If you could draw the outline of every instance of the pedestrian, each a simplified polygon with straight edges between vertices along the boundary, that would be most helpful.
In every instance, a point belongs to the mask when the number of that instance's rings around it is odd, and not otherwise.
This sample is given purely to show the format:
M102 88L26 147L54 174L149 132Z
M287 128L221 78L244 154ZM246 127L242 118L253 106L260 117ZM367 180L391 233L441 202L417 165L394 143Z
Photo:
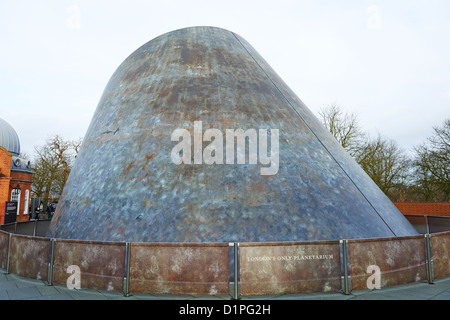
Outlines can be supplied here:
M48 219L51 219L52 218L52 214L51 203L48 203L47 208L46 210Z

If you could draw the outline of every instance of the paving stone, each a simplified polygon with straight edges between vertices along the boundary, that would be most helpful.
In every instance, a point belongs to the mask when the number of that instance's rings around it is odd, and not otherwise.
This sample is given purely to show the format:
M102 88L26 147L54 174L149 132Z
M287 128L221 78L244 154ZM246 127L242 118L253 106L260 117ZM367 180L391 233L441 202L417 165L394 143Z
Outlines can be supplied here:
M431 300L450 300L450 290L448 290L431 297Z
M39 300L75 300L70 295L64 294L55 294L53 295L42 296L37 299Z
M5 290L17 288L16 282L14 281L1 281L0 284L0 290Z
M22 288L9 289L7 292L10 300L17 300L31 298L37 297L41 297L41 295L39 291L34 287L20 287Z
M393 297L390 297L385 294L381 294L373 292L367 292L369 293L359 295L354 297L352 300L394 300Z
M77 289L72 290L66 289L68 290L64 293L70 296L75 300L104 300L108 299L106 297L95 290L91 290L87 289L75 290Z
M9 300L9 297L6 290L2 289L0 289L0 300Z
M56 288L52 286L45 285L43 286L36 286L36 287L39 291L42 296L46 296L55 295L61 294Z
M69 290L65 285L59 285L49 286L43 281L25 278L2 272L0 275L0 300L36 299L41 300L217 300L232 300L232 295L209 296L197 295L142 294L132 292L130 297L124 297L122 292L114 292L89 289L73 290ZM251 301L256 300L371 300L450 300L450 277L436 280L434 284L422 283L415 283L404 285L383 288L380 290L360 290L352 291L351 295L345 295L339 292L302 294L278 295L248 296L241 297L241 300Z

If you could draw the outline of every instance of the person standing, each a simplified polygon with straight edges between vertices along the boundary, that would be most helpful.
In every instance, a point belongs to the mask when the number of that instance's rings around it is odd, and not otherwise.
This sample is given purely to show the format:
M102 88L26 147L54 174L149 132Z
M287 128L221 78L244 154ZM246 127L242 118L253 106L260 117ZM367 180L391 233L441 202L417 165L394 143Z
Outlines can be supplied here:
M52 217L52 210L51 203L48 203L47 208L46 210L48 219L51 219Z

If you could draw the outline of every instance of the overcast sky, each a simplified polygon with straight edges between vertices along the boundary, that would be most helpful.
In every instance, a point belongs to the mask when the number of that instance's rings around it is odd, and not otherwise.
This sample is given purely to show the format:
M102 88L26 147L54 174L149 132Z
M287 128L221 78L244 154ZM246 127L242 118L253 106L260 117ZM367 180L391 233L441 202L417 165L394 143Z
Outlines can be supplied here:
M123 60L141 45L162 34L180 28L203 25L225 28L242 36L258 51L289 86L314 113L332 103L338 103L345 111L358 114L362 128L373 135L379 133L396 141L405 151L426 140L432 133L432 127L442 125L444 119L450 117L450 0L376 0L256 1L238 0L216 1L212 0L104 1L45 1L1 0L0 6L0 117L14 127L19 136L22 151L33 157L35 146L44 144L46 139L57 133L67 139L83 138L108 80Z

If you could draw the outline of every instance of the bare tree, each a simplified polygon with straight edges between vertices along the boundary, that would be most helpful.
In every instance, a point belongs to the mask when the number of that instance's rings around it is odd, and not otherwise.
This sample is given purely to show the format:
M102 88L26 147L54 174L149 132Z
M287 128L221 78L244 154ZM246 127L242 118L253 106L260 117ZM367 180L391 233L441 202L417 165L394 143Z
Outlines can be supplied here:
M376 139L367 140L366 144L359 149L356 155L356 160L365 171L385 194L389 196L392 195L390 193L394 187L404 185L407 178L408 170L410 166L410 161L402 149L400 149L395 141L378 135Z
M431 201L438 201L439 195L439 188L434 178L431 173L424 164L423 160L419 160L417 157L422 157L417 154L416 155L416 159L413 160L414 176L415 177L412 191L422 197L426 202Z
M407 173L409 162L407 157L394 141L379 135L374 139L362 131L358 123L356 114L349 114L344 112L341 107L335 104L332 104L318 112L324 125L342 146L360 165L385 194L392 197L392 192L393 188L404 184Z
M48 138L44 146L35 147L35 154L33 166L33 190L37 196L47 199L50 194L60 195L67 180L75 158L81 144L81 139L74 141L68 141L58 135Z
M422 173L419 176L418 183L423 187L425 182L427 182L426 187L434 189L436 193L443 193L446 201L450 200L450 119L446 119L441 127L434 127L434 132L432 136L428 138L426 143L422 144L415 148L416 156L414 163L417 172ZM426 192L428 191L422 187L421 192ZM439 198L439 194L435 194L435 198Z
M366 136L362 131L357 121L357 115L352 113L353 114L344 113L341 107L335 104L332 104L320 110L319 113L321 120L324 125L334 137L351 156L355 156L364 140Z

